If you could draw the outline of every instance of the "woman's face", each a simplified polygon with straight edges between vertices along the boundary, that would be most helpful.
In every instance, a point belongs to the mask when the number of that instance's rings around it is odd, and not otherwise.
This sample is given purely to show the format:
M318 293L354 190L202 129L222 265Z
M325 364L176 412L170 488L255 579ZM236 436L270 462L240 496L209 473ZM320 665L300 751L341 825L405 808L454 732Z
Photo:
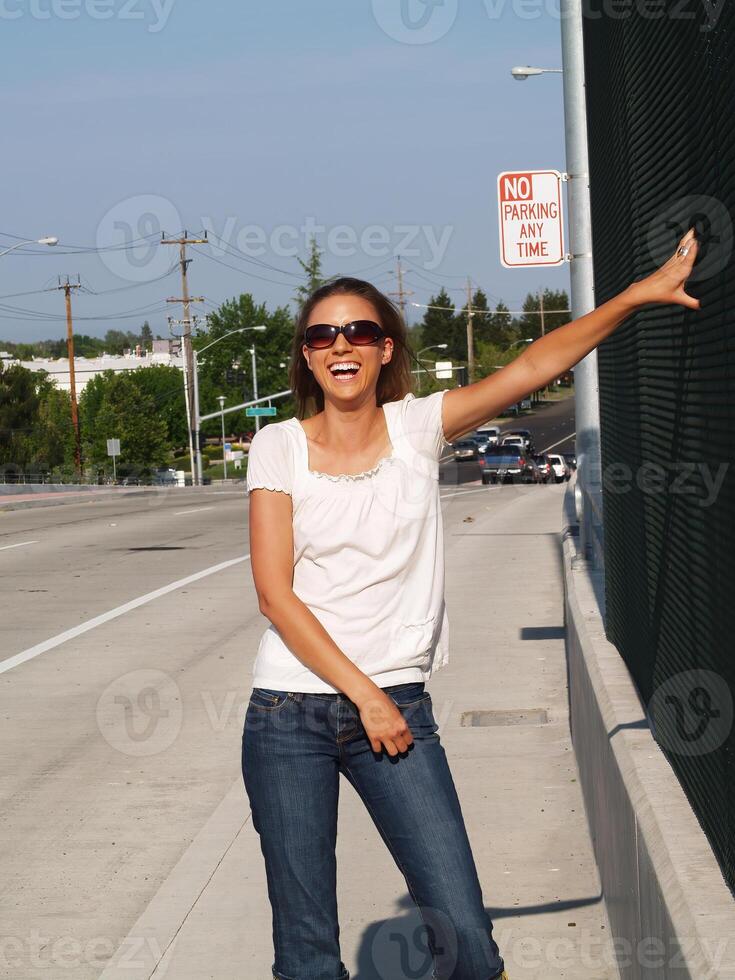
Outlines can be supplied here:
M389 336L369 345L351 345L341 332L332 346L321 350L313 350L302 344L302 352L325 396L325 400L340 402L359 400L367 392L374 396L381 367L392 358L393 342ZM336 294L321 301L313 308L306 327L324 323L340 326L355 320L371 320L382 326L379 316L372 304L361 296L349 294ZM334 375L330 369L337 362L348 362L358 365L357 372L351 377L346 377L343 373Z

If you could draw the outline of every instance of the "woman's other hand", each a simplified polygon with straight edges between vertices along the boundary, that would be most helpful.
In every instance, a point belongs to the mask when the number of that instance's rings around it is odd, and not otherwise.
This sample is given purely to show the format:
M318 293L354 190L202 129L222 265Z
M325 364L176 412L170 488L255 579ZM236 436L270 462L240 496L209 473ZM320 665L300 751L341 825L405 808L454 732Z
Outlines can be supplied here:
M405 719L393 700L379 689L358 706L361 721L374 752L381 753L383 745L390 756L394 756L405 751L413 742L410 729Z
M684 285L691 274L698 250L698 244L694 228L692 227L680 241L675 252L668 261L652 274L628 287L626 291L637 307L648 303L667 304L675 304L694 309L700 309L700 301L686 293Z

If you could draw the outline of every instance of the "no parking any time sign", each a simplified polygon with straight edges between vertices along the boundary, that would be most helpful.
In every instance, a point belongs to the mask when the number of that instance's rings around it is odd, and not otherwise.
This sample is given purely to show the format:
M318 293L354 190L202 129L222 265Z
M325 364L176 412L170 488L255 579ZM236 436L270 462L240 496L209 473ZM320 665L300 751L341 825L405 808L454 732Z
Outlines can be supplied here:
M561 181L561 174L555 170L540 171L504 172L498 176L499 228L500 232L500 256L502 265L508 268L561 265L565 260Z

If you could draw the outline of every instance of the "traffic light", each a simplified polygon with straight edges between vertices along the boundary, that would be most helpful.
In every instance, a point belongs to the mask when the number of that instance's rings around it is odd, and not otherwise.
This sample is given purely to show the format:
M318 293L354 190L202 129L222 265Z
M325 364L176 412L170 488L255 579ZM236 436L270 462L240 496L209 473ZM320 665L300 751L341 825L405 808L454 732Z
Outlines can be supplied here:
M468 378L468 370L467 366L460 366L457 371L457 386L465 386L469 383Z

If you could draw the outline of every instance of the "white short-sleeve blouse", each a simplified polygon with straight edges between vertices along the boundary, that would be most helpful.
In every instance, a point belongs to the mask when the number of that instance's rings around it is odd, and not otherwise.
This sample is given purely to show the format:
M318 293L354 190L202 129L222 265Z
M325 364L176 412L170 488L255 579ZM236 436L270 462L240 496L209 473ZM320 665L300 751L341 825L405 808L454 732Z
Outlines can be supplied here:
M305 603L345 654L380 687L426 679L449 661L448 622L444 598L444 545L438 481L440 456L448 446L442 427L443 390L421 398L411 394L382 406L393 451L371 469L358 474L331 475L309 469L306 430L296 417L265 426L254 436L248 453L247 491L262 487L292 496L294 551L293 592ZM290 691L338 693L337 689L315 674L290 650L272 623L262 636L253 669L253 686Z

